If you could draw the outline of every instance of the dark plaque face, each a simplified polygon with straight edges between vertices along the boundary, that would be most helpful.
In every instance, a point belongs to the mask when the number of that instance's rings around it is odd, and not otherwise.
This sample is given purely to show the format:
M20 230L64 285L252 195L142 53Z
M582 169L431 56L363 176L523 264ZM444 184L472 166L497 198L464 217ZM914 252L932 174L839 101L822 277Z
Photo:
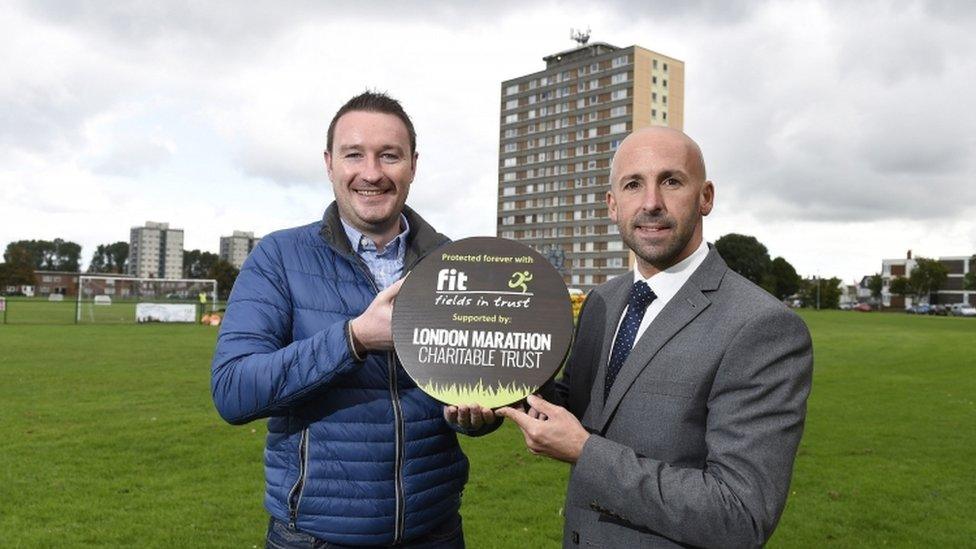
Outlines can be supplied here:
M562 278L547 259L524 245L501 238L473 237L443 246L423 259L406 278L395 301L393 315L393 336L397 354L405 370L421 388L435 399L448 404L476 404L495 408L516 402L535 391L557 373L569 349L573 328L571 302Z

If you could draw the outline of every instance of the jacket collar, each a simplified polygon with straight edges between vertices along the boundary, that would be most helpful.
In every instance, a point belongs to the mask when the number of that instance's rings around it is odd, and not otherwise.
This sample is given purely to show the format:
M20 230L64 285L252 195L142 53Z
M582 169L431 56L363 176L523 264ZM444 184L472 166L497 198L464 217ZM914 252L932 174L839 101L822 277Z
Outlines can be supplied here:
M591 426L602 433L622 399L638 376L650 363L659 350L683 328L705 310L711 303L708 294L718 289L729 268L713 246L709 245L708 255L678 292L653 321L647 331L638 341L623 365L603 406L596 424ZM594 392L595 398L602 399L607 361L607 357L616 326L625 305L629 286L633 280L633 276L621 276L622 282L615 282L612 287L614 293L610 305L611 314L607 320L603 349L594 383L598 390Z
M404 258L404 267L405 271L413 267L417 261L432 250L449 241L448 237L438 232L419 215L408 206L404 206L403 213L406 218L410 228L406 241L406 250ZM323 240L341 254L349 258L356 255L351 246L339 216L337 203L333 201L324 212L319 233Z

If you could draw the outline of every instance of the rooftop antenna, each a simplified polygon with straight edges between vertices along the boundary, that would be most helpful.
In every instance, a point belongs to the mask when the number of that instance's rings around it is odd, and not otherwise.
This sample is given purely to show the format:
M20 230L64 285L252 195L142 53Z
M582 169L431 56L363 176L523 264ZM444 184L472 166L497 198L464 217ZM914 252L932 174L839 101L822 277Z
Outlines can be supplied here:
M591 33L591 29L588 27L584 33L584 31L571 28L570 31L570 38L575 41L581 46L585 46L589 40Z

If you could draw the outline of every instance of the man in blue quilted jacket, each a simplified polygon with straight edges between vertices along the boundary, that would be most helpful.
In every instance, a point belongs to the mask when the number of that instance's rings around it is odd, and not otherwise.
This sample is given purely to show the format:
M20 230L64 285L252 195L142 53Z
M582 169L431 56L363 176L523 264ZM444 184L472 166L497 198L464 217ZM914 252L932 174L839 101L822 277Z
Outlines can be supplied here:
M490 411L476 406L444 408L420 391L398 364L392 350L391 311L402 277L421 257L448 240L404 204L417 167L416 137L412 122L397 101L381 93L365 92L346 103L336 114L328 128L325 161L336 198L319 222L266 235L246 260L234 286L221 327L212 367L212 395L219 414L233 425L268 417L268 433L264 458L266 482L265 506L271 516L266 543L268 547L340 547L391 546L417 548L464 546L459 512L461 493L468 476L468 462L457 442L456 431L480 435L498 426Z

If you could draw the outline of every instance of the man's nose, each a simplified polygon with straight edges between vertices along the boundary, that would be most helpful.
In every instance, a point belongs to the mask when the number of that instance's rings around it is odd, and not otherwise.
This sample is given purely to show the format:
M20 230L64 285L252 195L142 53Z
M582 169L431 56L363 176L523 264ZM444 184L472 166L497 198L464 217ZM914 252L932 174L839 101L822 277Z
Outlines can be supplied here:
M660 186L653 184L648 186L642 196L641 209L650 213L654 213L662 210L664 205L662 196Z
M373 157L367 157L360 174L360 176L364 181L374 182L379 181L383 175L380 158L375 156Z

